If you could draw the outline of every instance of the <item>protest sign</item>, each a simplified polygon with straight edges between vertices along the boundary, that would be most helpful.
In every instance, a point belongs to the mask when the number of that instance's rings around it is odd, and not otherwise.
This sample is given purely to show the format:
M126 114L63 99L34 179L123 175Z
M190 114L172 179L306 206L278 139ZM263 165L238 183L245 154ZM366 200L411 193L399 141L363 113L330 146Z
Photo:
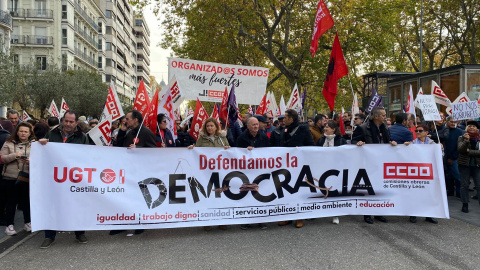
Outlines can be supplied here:
M454 121L455 121L478 118L479 117L478 110L478 106L477 101L470 101L466 102L463 102L455 104L452 104L452 116Z
M431 95L418 95L416 99L417 105L418 103L418 107L422 112L425 121L436 121L441 120L438 109L433 96Z

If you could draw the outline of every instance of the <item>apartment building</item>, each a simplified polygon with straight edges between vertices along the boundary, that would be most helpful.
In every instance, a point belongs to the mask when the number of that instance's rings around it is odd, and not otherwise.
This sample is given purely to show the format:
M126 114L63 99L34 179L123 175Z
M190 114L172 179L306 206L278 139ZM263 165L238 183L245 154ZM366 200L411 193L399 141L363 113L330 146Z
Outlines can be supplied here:
M150 31L146 22L143 16L137 15L135 18L135 25L134 29L136 38L136 55L137 65L136 70L137 84L143 79L148 91L150 96L152 96L155 89L151 87L150 68Z
M0 0L0 52L6 53L9 51L10 43L10 36L13 29L13 23L12 18L10 14L7 9L7 0Z

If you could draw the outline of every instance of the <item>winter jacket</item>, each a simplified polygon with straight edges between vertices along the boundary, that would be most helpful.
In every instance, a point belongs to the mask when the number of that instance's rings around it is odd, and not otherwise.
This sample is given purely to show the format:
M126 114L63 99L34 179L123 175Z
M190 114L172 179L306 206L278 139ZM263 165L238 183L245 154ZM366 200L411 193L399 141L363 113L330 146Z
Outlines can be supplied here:
M447 127L445 132L444 133L448 132L448 134L443 141L445 155L445 159L457 160L459 155L457 150L459 137L463 136L465 132L462 130L458 128L452 128L452 129ZM443 136L439 134L440 138Z
M275 129L270 138L270 145L278 147L286 147L309 146L314 146L315 144L309 129L307 125L303 125L297 121L288 126L281 129ZM278 133L275 135L274 137L274 133Z
M65 135L63 131L63 127L60 125L50 131L46 134L45 138L49 140L49 142L69 143L78 144L89 144L89 141L87 135L80 130L78 126L76 128L74 132L67 137L65 141L64 142Z
M312 126L310 126L309 129L310 131L314 142L318 142L319 139L323 137L323 131L316 125Z
M345 139L341 136L335 136L334 140L334 144L335 148L337 146L345 145L347 143ZM326 137L324 136L318 140L316 144L318 146L323 147L325 143Z
M163 141L167 147L176 147L176 143L170 130L169 129L165 129L164 132L164 137L163 139L158 131L157 132L155 138L155 140L157 144L157 146L160 146Z
M457 161L459 165L469 166L474 165L479 166L480 164L480 156L479 143L478 139L474 139L475 148L473 149L472 150L471 143L472 140L468 140L466 139L462 136L461 135L458 139L457 147L458 153L458 159ZM475 159L472 165L471 161L471 157ZM467 149L469 149L468 153Z
M393 141L397 142L398 144L402 144L406 142L410 142L413 141L413 135L411 131L400 123L396 123L389 128L390 135L390 139Z
M18 175L19 171L29 172L29 164L22 159L16 159L17 152L21 152L23 155L30 156L31 142L19 143L14 142L16 141L6 141L0 151L1 160L4 166L2 173L5 180L5 177L16 179Z
M238 136L236 143L236 147L245 148L251 146L255 148L262 147L268 147L271 145L270 144L268 136L262 133L258 132L254 138L247 128L239 137Z
M201 132L196 142L196 147L220 147L229 146L228 140L227 140L225 131L222 131L218 136L214 136L214 140L211 139L206 135Z
M385 124L383 122L378 128L372 120L368 120L367 122L357 127L354 132L352 138L352 144L356 144L358 141L362 141L366 144L372 144L389 143L391 139L390 138L390 134Z
M135 128L125 131L119 130L117 137L117 141L116 146L123 147L128 147L133 144L138 132L138 140L135 144L137 148L146 147L156 147L155 136L153 132L149 129L142 125L141 127L140 125ZM139 133L139 128L141 128Z

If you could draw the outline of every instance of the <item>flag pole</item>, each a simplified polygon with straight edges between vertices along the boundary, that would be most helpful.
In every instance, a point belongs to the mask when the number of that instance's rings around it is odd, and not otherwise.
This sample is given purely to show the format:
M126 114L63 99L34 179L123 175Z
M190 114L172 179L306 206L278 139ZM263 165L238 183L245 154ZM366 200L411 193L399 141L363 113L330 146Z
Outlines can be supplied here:
M136 142L138 138L140 130L141 130L141 126L142 127L146 117L143 117L143 119L138 131L135 138L133 142L134 145L136 145ZM157 126L158 128L158 125Z
M437 128L435 122L436 121L432 121L437 135L439 145L441 143L440 140L440 139Z

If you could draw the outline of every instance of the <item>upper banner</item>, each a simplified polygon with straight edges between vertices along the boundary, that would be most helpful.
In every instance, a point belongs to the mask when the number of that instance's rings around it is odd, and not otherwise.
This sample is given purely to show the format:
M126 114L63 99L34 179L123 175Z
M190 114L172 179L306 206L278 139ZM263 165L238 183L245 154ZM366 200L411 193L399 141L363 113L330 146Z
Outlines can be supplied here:
M169 78L175 76L181 89L184 93L187 100L196 100L197 98L201 101L221 102L224 92L226 86L229 90L234 84L237 97L237 103L242 104L253 104L258 105L266 91L267 82L269 73L269 68L248 66L232 65L178 58L169 58L169 65L168 74Z
M415 145L403 146L377 145L329 147L271 148L257 148L250 151L239 148L205 148L197 147L193 149L166 148L134 149L55 143L49 143L44 146L33 142L30 160L31 167L30 190L32 205L32 227L34 231L47 229L73 231L80 230L145 229L233 224L248 224L344 215L392 215L449 218L445 189L441 150L440 145Z

